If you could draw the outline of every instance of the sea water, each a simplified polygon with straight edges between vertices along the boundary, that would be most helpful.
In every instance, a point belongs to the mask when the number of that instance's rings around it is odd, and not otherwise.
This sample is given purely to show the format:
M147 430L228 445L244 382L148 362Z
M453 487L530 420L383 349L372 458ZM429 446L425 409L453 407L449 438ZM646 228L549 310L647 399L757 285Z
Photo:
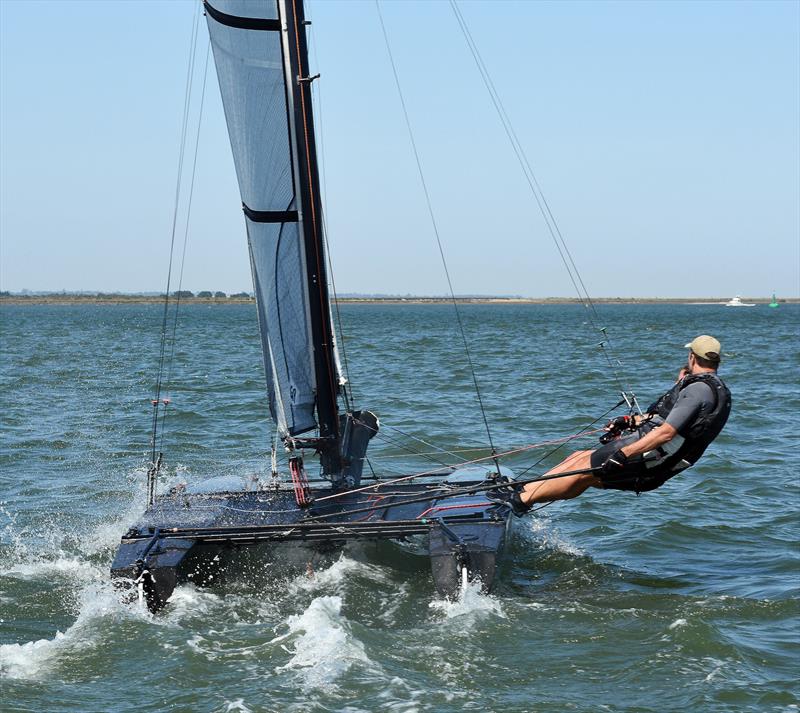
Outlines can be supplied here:
M672 383L686 356L683 345L699 333L711 333L723 342L723 375L734 394L732 420L698 465L651 494L590 491L576 501L554 504L516 523L514 542L491 596L470 587L457 602L437 597L426 559L393 553L391 546L348 550L288 572L265 560L216 587L181 586L158 615L119 600L109 582L109 567L120 537L142 510L162 309L156 305L2 306L0 515L0 708L11 711L596 711L799 711L798 450L798 305L740 310L694 305L600 305L598 318L577 305L464 305L461 312L494 443L502 451L572 435L605 414L629 388L644 406ZM403 474L487 455L487 436L451 305L346 305L341 307L345 354L356 406L375 410L383 428L370 447L370 466L381 475ZM165 456L162 488L174 482L256 474L268 480L271 430L253 305L182 305L175 343L167 348L169 408L159 445ZM529 450L503 461L519 472L540 473L570 449L596 445L592 435L560 448Z

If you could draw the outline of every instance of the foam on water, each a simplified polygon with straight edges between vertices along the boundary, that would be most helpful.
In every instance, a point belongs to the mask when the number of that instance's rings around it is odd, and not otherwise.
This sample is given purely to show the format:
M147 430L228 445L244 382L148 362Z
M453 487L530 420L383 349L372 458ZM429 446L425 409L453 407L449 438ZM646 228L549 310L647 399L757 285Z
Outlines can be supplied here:
M290 589L295 592L313 592L321 589L328 591L332 590L337 591L344 587L352 576L359 575L381 584L389 584L389 578L385 571L379 566L353 559L342 553L339 558L327 568L310 570L306 573L300 575L290 583Z
M566 554L575 556L585 554L582 550L562 534L555 526L548 517L544 516L526 518L523 526L517 525L517 531L520 535L521 539L534 545L541 549L551 549Z
M218 595L210 591L198 588L192 584L183 584L176 587L168 601L168 606L163 617L175 623L189 617L201 617L220 605L222 600Z
M37 561L21 562L15 562L6 567L0 568L0 576L7 576L26 580L43 579L49 580L55 577L59 577L81 581L91 580L96 574L95 568L90 564L77 558L64 555L54 560L42 559Z
M272 641L291 640L293 646L281 645L293 656L286 664L277 667L276 671L294 670L299 672L307 685L314 687L331 688L336 680L356 663L369 664L369 659L362 643L351 634L346 621L341 613L342 599L338 596L322 596L314 599L302 614L290 616L286 623L289 629L288 634Z
M0 673L3 677L14 678L32 679L46 673L54 659L58 656L59 652L67 648L69 644L66 634L59 631L52 640L44 639L23 644L8 644L0 645Z
M109 618L122 618L152 620L152 616L146 609L135 604L127 605L120 600L119 595L108 582L95 582L84 587L79 593L80 601L79 613L74 623L63 632L57 631L52 639L46 638L21 644L0 644L0 671L3 677L25 679L40 679L53 672L60 664L80 657L100 643L103 629L100 625L101 620Z
M98 568L94 561L111 553L119 543L120 535L141 515L144 499L140 496L132 500L113 517L91 523L77 537L73 528L56 520L46 523L45 527L28 528L18 525L15 515L0 506L0 515L6 516L7 522L1 533L10 546L0 569L0 576L9 576L28 579L48 578L54 575L66 575L85 581L97 580ZM103 578L107 578L107 572L103 569Z
M481 593L481 585L479 581L468 582L466 588L462 590L458 598L454 599L437 599L429 603L429 608L443 615L447 620L461 617L467 617L471 619L493 615L506 619L506 615L500 602L495 596Z
M715 659L711 657L707 657L704 661L711 665L712 670L707 674L704 680L705 683L711 683L718 676L725 666L725 662Z
M3 532L11 544L5 565L0 571L0 576L31 581L43 581L52 586L54 580L59 580L64 584L71 584L70 597L74 599L77 616L74 622L63 631L56 631L53 637L22 643L0 644L0 673L3 677L25 679L40 679L52 673L60 664L80 655L98 644L102 635L100 621L107 618L138 619L157 622L150 613L136 602L125 602L109 579L108 562L97 559L108 547L113 532L116 540L124 528L119 519L107 521L93 531L89 537L77 541L76 546L67 548L70 534L54 526L34 537L25 528L17 528L12 517ZM132 522L132 513L127 511L122 517L123 522ZM135 502L130 508L139 507Z

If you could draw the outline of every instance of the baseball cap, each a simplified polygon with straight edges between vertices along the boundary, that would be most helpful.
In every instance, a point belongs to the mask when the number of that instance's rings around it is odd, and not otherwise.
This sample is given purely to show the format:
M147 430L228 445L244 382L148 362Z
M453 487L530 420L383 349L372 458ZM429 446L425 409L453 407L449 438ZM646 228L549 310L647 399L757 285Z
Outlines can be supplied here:
M716 362L720 361L721 349L721 345L719 341L713 337L708 335L700 335L684 346L689 349L696 355L707 360Z

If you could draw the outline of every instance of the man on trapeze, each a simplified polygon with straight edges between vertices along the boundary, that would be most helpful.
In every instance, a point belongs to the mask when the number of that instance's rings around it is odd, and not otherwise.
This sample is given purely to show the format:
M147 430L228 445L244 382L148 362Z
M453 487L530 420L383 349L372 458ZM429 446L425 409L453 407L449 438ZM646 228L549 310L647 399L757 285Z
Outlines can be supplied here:
M546 476L581 470L594 471L529 484L499 493L496 497L508 503L516 515L521 516L528 512L535 504L577 497L590 487L645 492L659 487L676 474L694 464L724 427L731 409L731 393L716 373L720 363L721 346L718 340L703 334L685 346L690 349L687 363L674 386L646 409L644 415L619 417L610 422L601 441L605 444L594 450L577 451L548 472Z

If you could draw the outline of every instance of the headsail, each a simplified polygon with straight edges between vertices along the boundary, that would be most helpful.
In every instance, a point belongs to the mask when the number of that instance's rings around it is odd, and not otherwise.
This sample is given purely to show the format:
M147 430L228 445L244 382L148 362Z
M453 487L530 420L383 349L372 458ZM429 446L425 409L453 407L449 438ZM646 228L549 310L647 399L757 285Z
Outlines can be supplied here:
M271 412L283 436L295 436L319 426L321 437L338 439L339 426L337 396L341 380L335 351L326 276L321 212L302 3L297 0L203 0L244 210Z

